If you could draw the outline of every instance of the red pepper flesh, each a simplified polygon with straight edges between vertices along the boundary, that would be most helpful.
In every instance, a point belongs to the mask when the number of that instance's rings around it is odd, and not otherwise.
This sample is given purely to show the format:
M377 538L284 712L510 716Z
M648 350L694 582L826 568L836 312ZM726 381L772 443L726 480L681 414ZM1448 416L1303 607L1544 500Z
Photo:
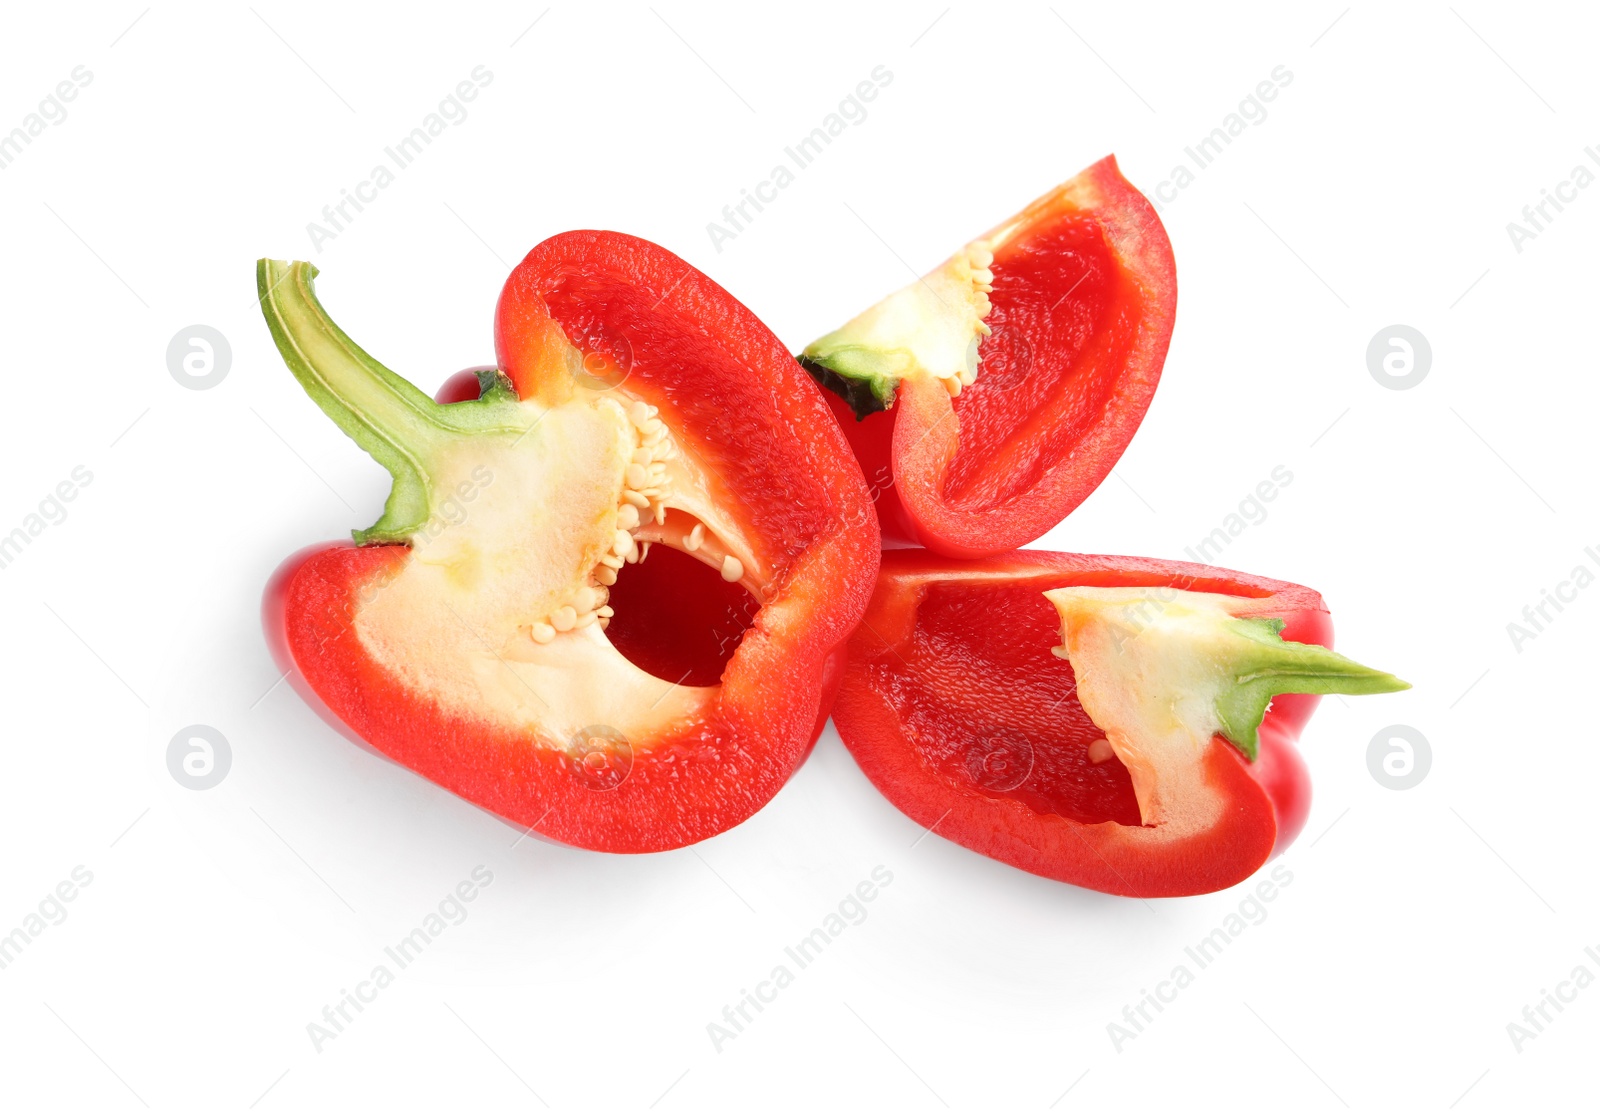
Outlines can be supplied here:
M884 537L888 545L920 545L951 557L983 557L1027 544L1056 525L1106 478L1137 430L1156 389L1168 347L1176 306L1176 277L1170 242L1154 209L1106 157L965 248L942 267L806 349L800 360L833 394L832 407L874 490Z
M485 392L454 391L439 406L366 356L326 318L309 287L315 268L261 263L262 304L286 362L319 405L396 476L384 518L357 541L302 550L278 570L262 607L276 661L310 703L346 734L489 811L558 842L611 852L654 852L700 841L743 821L775 795L816 741L841 676L846 642L864 608L878 563L878 538L863 480L817 389L753 314L699 271L660 247L619 233L571 232L544 241L511 273L496 312L497 369L481 370ZM519 562L564 591L527 615L500 616L497 602L524 592ZM459 475L481 453L488 479L439 492L440 477ZM630 732L588 718L594 708L635 724ZM473 492L455 522L452 492ZM549 531L529 535L526 522L548 523Z
M1339 677L1290 680L1329 692L1376 692L1404 688L1404 683L1303 644L1331 646L1333 627L1320 595L1302 586L1190 563L1024 551L977 561L953 562L919 549L886 552L876 593L850 646L850 659L833 714L840 736L868 778L911 820L958 844L1039 875L1106 892L1145 897L1200 894L1236 884L1293 841L1304 825L1310 806L1310 780L1294 743L1316 706L1316 694L1283 692L1259 718L1254 761L1221 734L1202 739L1189 802L1169 802L1167 821L1145 824L1131 770L1106 747L1109 728L1090 719L1071 663L1048 652L1061 638L1062 617L1042 593L1064 587L1156 587L1173 600L1191 594L1226 594L1237 616L1281 619L1282 652L1315 659ZM1126 688L1151 687L1159 681L1147 669L1120 680Z

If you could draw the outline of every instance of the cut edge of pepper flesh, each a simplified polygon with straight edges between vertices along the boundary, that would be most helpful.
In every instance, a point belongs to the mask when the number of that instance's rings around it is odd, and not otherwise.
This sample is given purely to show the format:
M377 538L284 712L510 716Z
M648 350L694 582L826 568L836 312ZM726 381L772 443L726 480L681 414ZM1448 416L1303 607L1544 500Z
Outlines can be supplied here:
M985 321L992 309L989 296L995 276L991 269L996 248L1016 230L1012 228L969 243L933 271L888 296L841 327L809 344L798 359L824 388L843 396L859 417L893 407L897 386L906 379L929 378L941 383L952 397L976 381L980 361L979 344L991 331Z

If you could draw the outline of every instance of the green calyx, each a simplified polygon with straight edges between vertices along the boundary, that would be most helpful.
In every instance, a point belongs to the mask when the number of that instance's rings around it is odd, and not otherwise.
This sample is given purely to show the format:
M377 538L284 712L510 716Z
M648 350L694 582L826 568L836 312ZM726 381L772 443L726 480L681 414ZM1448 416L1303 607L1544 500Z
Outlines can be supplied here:
M859 421L873 413L889 410L894 405L896 387L905 369L892 370L893 361L876 351L857 349L840 349L826 355L827 363L803 353L797 358L799 363L820 387L841 397L849 405Z
M1231 678L1215 696L1214 705L1222 733L1251 762L1258 755L1258 729L1273 698L1281 694L1362 695L1408 690L1409 684L1387 673L1364 666L1320 645L1282 641L1283 620L1238 618L1227 626L1232 654L1227 668Z
M497 434L519 435L526 425L510 382L499 372L480 373L481 399L443 406L365 352L332 321L317 299L312 283L319 270L310 263L261 259L257 265L258 296L265 319L285 363L310 397L337 425L391 474L393 485L382 515L373 526L352 533L357 544L409 542L437 510L436 498L448 499L448 491L436 494L429 488L442 457L466 440Z

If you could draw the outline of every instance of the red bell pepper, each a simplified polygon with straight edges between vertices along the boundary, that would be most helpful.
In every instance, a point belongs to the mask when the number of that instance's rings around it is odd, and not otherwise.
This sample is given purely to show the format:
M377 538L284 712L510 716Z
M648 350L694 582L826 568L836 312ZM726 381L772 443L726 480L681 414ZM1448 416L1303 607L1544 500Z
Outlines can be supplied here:
M1132 438L1157 386L1173 326L1177 286L1170 242L1154 209L1121 175L1109 156L960 250L945 264L804 349L800 362L834 394L833 408L870 482L883 491L876 502L886 542L922 545L950 557L982 557L1022 546L1054 527L1104 480Z
M1025 551L955 563L919 549L886 552L875 595L850 646L849 665L832 714L841 737L869 779L910 819L961 845L1039 875L1110 893L1145 897L1190 895L1221 889L1244 879L1299 835L1309 810L1311 784L1294 742L1323 693L1365 694L1403 689L1407 684L1331 652L1332 625L1320 595L1301 586L1195 564Z
M820 393L758 318L703 274L660 247L619 233L571 232L544 241L510 274L495 315L498 368L479 371L481 391L448 406L435 402L365 353L328 318L313 293L314 266L262 260L257 270L262 307L282 356L315 403L394 476L383 517L349 543L317 547L289 559L273 580L263 610L275 656L308 701L359 741L482 807L562 843L616 852L656 851L696 842L740 823L767 802L799 765L821 730L842 670L845 644L869 597L880 549L865 485Z

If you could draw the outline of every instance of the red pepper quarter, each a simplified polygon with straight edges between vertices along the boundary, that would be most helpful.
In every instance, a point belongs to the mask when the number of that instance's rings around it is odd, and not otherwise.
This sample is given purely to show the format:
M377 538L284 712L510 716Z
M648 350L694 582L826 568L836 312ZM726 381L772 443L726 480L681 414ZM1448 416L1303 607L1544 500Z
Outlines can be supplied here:
M799 359L833 395L832 407L875 491L884 538L890 544L921 545L953 558L999 554L1042 536L1088 496L1111 470L1139 427L1159 380L1175 318L1176 280L1171 245L1154 209L1107 157L960 250L942 266L806 348Z
M478 370L479 389L438 404L365 353L328 318L312 290L313 266L262 260L257 269L262 307L284 360L315 402L394 477L382 518L349 543L304 550L280 567L264 602L264 621L278 662L313 706L359 741L485 809L560 842L604 851L649 852L697 842L745 820L776 793L815 743L841 675L846 641L868 600L879 557L878 534L863 481L820 393L759 319L707 277L663 248L624 234L573 231L542 242L509 276L495 315L498 368Z
M1021 551L977 561L954 562L919 549L886 552L877 589L856 636L833 715L842 739L870 780L911 820L958 844L1039 875L1106 892L1141 897L1193 895L1241 882L1300 833L1310 809L1310 781L1295 743L1322 693L1376 693L1406 688L1404 683L1331 652L1332 622L1319 594L1302 586L1204 566L1142 559Z

